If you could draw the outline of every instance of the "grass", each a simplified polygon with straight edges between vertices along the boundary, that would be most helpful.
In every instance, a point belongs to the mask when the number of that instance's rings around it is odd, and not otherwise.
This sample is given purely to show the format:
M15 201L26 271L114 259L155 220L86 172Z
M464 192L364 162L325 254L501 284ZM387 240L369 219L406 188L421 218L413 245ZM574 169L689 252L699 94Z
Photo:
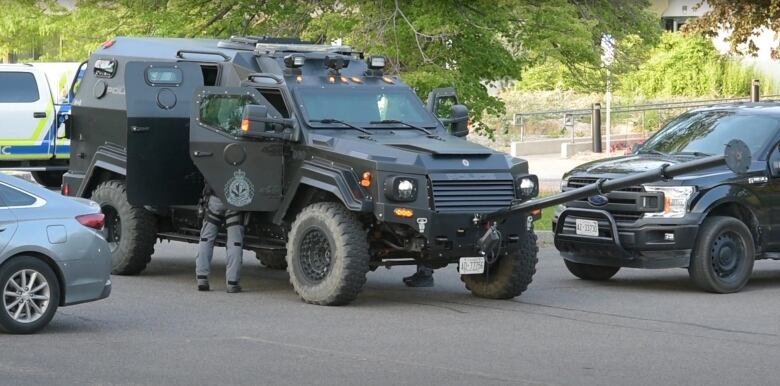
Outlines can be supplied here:
M552 221L556 208L557 207L550 207L542 209L542 215L541 219L537 220L534 225L534 230L543 230L548 231L552 230Z

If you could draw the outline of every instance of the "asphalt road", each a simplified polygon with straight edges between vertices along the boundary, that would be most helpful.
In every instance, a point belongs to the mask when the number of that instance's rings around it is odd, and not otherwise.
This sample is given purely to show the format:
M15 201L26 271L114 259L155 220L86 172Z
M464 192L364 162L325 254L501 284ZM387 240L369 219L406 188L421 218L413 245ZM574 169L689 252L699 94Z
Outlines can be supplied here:
M780 348L780 262L758 262L754 279L743 292L731 295L704 294L691 287L684 270L647 271L623 270L610 283L592 284L571 277L552 249L544 249L534 282L528 291L514 301L495 301L473 298L463 287L452 267L436 273L436 288L408 289L399 280L413 269L408 267L370 273L367 287L357 302L345 307L319 307L300 302L288 283L286 273L261 268L253 257L245 259L243 294L226 294L221 280L212 279L212 292L196 293L192 275L194 246L177 243L160 244L149 268L140 277L114 277L114 293L104 301L60 309L48 329L35 336L0 335L0 384L286 384L315 384L490 385L494 384L609 385L778 385ZM216 262L216 278L225 274L221 252Z

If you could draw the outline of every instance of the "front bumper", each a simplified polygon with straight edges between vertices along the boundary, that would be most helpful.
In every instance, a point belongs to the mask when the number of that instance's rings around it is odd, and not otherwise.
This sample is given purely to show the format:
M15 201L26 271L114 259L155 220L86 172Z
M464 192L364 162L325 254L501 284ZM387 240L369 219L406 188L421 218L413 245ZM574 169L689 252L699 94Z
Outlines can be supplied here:
M673 219L641 219L632 223L617 222L609 212L603 210L566 208L552 221L555 232L555 245L565 259L580 263L596 265L642 268L671 268L688 266L702 218L700 214L690 213L683 218ZM583 236L576 233L576 219L598 220L599 236Z
M433 260L456 262L461 257L478 256L479 252L477 241L487 230L484 224L475 221L475 213L439 213L429 210L414 209L415 215L411 218L402 218L395 215L393 211L398 206L378 204L376 208L378 212L377 217L384 222L396 226L410 227L417 237L424 239L424 245L422 249L426 258ZM502 248L503 252L511 253L517 250L521 244L520 237L527 237L527 229L534 219L530 214L526 216L513 216L497 223L498 228L502 235Z

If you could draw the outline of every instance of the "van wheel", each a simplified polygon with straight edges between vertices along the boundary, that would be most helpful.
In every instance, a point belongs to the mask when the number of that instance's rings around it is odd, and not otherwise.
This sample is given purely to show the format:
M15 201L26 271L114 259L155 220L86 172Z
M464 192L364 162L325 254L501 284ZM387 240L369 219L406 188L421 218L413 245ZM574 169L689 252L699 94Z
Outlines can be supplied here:
M135 275L143 271L151 259L156 239L156 220L153 214L142 207L133 207L127 200L125 181L111 180L101 184L93 191L91 199L99 204L106 218L106 224L103 232L112 256L112 273L119 275Z
M262 265L268 268L276 270L284 270L287 268L286 253L275 252L266 250L255 250L256 258L257 258Z
M460 275L461 279L472 294L478 297L494 299L508 299L518 296L527 289L535 273L535 266L538 260L537 256L538 250L537 237L533 231L527 231L527 236L520 241L521 245L517 251L511 254L502 256L492 264L486 264L484 274L478 274Z
M752 273L755 255L754 241L751 232L743 222L731 217L714 216L704 220L701 227L695 248L688 268L690 277L697 286L705 291L719 293L731 293L740 291L747 283Z
M61 187L62 183L62 179L65 171L35 171L31 172L33 179L38 183L48 188L57 188Z
M287 262L290 281L296 292L305 302L320 305L344 305L354 300L361 291L366 281L366 274L369 269L369 249L365 230L356 217L339 203L323 202L313 204L303 209L293 222L287 244Z
M14 334L28 334L37 332L50 323L60 302L60 286L56 275L49 265L37 258L29 256L19 256L11 259L0 268L0 286L2 286L2 309L0 309L0 330Z
M604 266L594 265L574 262L564 259L565 264L570 273L579 278L584 280L595 281L606 281L613 277L620 269L620 267Z

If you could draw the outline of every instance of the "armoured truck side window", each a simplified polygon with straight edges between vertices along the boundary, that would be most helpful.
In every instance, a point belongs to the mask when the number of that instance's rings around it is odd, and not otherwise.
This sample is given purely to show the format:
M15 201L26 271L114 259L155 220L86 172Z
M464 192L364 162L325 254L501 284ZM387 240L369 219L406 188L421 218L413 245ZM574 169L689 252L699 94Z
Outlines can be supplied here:
M238 136L241 129L241 123L243 111L245 106L251 104L257 104L252 98L246 95L229 95L213 94L204 96L200 104L199 115L201 124L210 128L221 131L232 136Z

